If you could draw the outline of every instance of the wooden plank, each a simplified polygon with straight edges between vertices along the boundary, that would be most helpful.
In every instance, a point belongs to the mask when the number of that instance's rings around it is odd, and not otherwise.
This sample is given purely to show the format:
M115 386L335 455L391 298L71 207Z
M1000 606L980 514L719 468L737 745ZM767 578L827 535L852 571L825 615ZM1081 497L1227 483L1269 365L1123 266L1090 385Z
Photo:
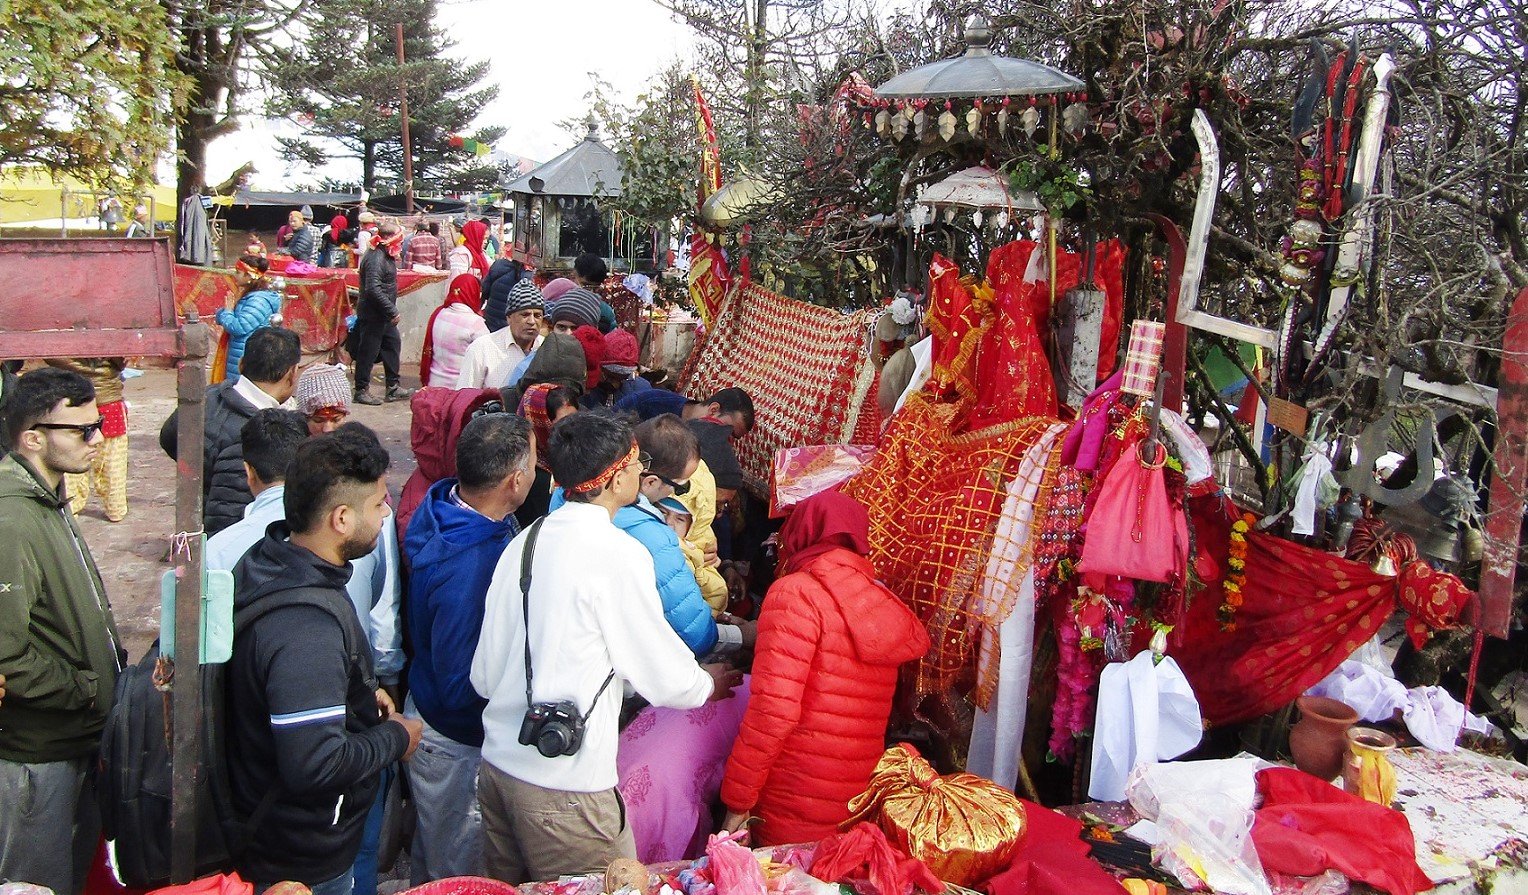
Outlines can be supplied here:
M1494 467L1484 528L1485 541L1479 592L1481 602L1480 627L1488 635L1507 638L1520 548L1522 524L1525 502L1525 487L1528 483L1528 289L1524 289L1515 299L1508 316L1497 396L1497 434L1494 457Z
M175 625L175 655L180 658L172 686L171 883L189 883L195 875L197 801L205 780L206 769L201 766L199 744L202 734L200 646L203 570L202 498L204 421L208 332L206 325L193 321L186 326L185 357L177 363L177 457L176 534L172 540L176 580Z
M132 357L175 357L181 352L181 336L177 330L133 329L129 330L59 330L35 332L0 331L0 360L54 357L94 357L109 356Z

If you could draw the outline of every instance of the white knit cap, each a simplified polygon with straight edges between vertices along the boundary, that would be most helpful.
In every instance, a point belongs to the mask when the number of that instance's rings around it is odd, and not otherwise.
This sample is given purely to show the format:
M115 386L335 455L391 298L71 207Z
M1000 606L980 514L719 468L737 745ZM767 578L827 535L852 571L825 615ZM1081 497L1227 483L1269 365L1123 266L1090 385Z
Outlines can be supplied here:
M305 415L310 415L320 409L328 407L341 407L347 414L350 410L351 390L345 368L341 365L313 364L301 372L296 389L296 398L299 411Z

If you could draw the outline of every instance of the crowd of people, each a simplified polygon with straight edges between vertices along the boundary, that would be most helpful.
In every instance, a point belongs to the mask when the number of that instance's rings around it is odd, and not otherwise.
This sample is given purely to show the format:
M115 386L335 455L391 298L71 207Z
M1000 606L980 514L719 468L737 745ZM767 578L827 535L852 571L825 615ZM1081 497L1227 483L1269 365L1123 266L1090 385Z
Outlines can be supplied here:
M735 387L693 400L640 377L636 343L593 289L608 276L601 258L580 257L571 276L541 286L509 256L486 263L483 226L469 221L470 260L428 325L419 393L405 392L398 367L397 266L401 257L434 259L433 232L380 221L361 263L354 380L334 364L303 365L298 337L245 305L265 290L261 257L240 260L246 292L227 313L228 368L206 397L203 455L207 568L233 571L235 630L227 677L226 756L234 808L252 829L236 867L258 890L293 879L320 895L376 892L378 843L390 792L405 778L417 821L410 849L413 883L478 873L515 883L602 868L618 856L654 862L695 856L709 831L752 826L757 842L821 838L843 821L881 754L898 667L929 648L922 625L874 576L864 507L834 492L803 501L778 532L778 573L755 611L732 550L735 511L744 482L734 443L755 425L751 398ZM91 552L67 508L76 491L115 481L91 473L110 448L111 368L41 366L7 387L2 413L10 449L0 468L0 877L78 894L98 840L91 764L126 656ZM389 401L409 397L418 469L396 499L386 487L390 457L371 430L347 418L354 403L381 403L368 389L380 357ZM161 448L176 457L179 419L173 413L160 430Z

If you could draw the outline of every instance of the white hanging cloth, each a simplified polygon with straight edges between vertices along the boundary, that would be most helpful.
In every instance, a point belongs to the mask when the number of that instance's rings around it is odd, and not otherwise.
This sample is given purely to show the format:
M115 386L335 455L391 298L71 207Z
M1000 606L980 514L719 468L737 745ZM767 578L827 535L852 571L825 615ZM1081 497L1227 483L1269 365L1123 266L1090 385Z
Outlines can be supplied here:
M1089 798L1104 801L1123 800L1127 781L1136 765L1172 760L1199 745L1203 729L1199 705L1191 687L1174 660L1167 656L1154 665L1151 651L1145 649L1128 662L1106 665L1100 680L1094 733Z

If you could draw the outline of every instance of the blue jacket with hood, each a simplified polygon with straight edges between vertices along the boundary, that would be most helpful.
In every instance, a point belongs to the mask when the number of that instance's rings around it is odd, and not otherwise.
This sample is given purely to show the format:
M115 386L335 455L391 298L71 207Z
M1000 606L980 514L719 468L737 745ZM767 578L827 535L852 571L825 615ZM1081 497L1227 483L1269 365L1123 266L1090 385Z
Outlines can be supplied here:
M501 553L520 530L512 514L498 523L474 511L457 506L449 494L458 481L453 477L435 482L410 521L402 547L410 570L407 611L414 656L409 672L409 686L416 709L431 727L463 745L481 747L484 737L482 713L487 704L470 683L470 668L483 623L486 594Z
M651 553L656 574L656 584L662 600L665 617L670 626L697 656L704 656L715 647L718 639L717 627L712 617L710 607L705 603L696 579L687 562L676 534L663 520L661 515L645 497L639 495L637 503L621 508L614 517L614 524L641 543Z

